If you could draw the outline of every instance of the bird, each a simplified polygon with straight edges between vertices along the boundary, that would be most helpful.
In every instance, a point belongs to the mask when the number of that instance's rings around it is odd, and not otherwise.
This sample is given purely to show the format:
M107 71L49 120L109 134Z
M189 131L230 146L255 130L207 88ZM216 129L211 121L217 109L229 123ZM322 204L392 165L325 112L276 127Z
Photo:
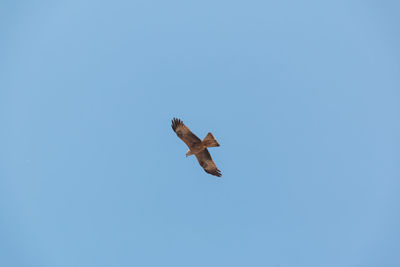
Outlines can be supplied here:
M190 130L183 122L183 121L177 118L173 118L171 127L180 139L187 145L189 149L186 154L186 158L192 155L195 155L200 165L204 170L206 172L210 174L218 177L222 176L221 172L216 166L207 148L210 147L219 147L220 145L214 137L210 131L202 141L194 134Z

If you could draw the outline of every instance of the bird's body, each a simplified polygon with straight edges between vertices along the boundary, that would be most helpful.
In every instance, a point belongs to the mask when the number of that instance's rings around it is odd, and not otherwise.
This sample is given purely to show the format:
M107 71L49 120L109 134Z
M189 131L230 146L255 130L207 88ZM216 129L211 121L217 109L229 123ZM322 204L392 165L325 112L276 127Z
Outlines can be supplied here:
M211 133L208 133L204 140L201 140L195 135L190 131L188 127L186 127L180 119L174 118L172 121L172 128L178 136L178 137L184 141L189 148L188 153L187 151L186 156L195 155L199 163L203 168L206 172L219 177L222 176L220 171L216 166L207 148L210 147L216 147L220 145L215 139Z
M207 146L201 142L195 144L187 151L186 156L188 156L198 153L203 150L207 148Z

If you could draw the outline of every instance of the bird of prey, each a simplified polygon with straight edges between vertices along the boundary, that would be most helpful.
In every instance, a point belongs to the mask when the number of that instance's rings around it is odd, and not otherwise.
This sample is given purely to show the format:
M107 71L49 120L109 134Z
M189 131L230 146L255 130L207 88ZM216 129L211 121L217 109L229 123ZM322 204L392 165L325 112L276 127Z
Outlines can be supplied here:
M187 157L194 154L202 168L208 173L216 176L221 178L222 174L212 159L207 147L218 147L219 144L210 132L202 141L194 134L190 130L180 119L173 118L172 123L172 128L180 139L190 148L186 154L186 158Z

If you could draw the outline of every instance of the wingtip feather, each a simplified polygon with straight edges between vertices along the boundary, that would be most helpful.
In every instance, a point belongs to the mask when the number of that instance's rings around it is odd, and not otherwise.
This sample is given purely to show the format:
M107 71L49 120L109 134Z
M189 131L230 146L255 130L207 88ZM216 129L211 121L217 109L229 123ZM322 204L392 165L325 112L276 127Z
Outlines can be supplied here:
M218 169L214 169L216 170L209 171L205 170L206 172L212 175L219 177L223 176L222 175L221 171Z
M172 120L172 122L171 126L174 131L175 131L178 126L183 123L180 119L174 117Z

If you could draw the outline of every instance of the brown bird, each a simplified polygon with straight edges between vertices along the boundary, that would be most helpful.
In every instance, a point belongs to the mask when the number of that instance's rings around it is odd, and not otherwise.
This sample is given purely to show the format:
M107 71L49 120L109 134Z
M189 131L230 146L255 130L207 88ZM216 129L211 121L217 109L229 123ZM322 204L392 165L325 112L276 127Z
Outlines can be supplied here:
M186 154L187 157L194 154L196 157L199 163L207 173L220 177L223 176L212 159L207 147L216 147L220 146L211 133L207 134L203 141L199 139L196 135L192 133L188 127L179 119L173 117L172 124L172 128L180 139L184 140L182 141L190 148Z

